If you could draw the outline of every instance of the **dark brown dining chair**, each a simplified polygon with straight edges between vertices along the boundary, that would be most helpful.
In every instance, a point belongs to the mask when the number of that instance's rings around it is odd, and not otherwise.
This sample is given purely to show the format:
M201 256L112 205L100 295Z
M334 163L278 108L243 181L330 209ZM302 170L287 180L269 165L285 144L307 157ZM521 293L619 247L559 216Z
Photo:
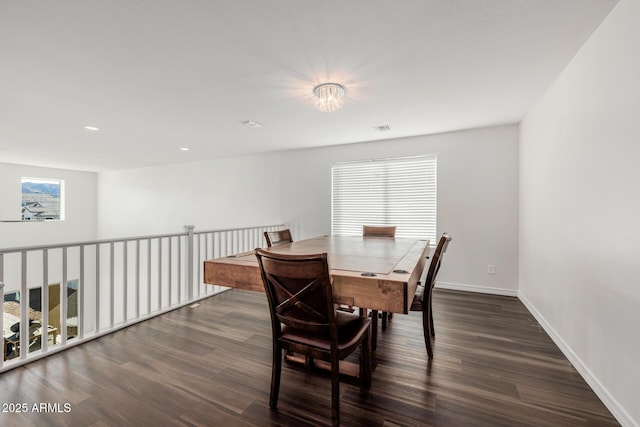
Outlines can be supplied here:
M290 229L282 229L284 230L270 231L265 231L264 236L268 247L276 246L284 244L293 242L292 235Z
M425 343L429 359L433 359L433 345L432 341L435 336L435 331L433 323L432 298L433 288L436 282L436 277L440 268L443 256L447 249L449 243L452 239L449 234L443 233L437 245L431 260L425 279L418 287L410 309L412 311L422 311L423 321L423 331Z
M396 233L396 226L373 226L363 225L363 236L374 237L383 237L394 238Z
M370 319L353 314L337 311L335 307L331 281L326 253L306 255L290 255L276 254L260 249L255 250L269 304L272 324L272 344L273 354L271 388L269 404L271 408L276 408L279 394L283 350L303 355L310 358L331 362L331 419L334 426L339 424L339 361L347 357L360 347L360 388L369 388L371 383Z
M368 237L376 237L395 238L396 226L375 226L363 225L363 236ZM382 331L386 330L388 321L388 319L392 317L392 313L382 312L381 316L382 318ZM377 316L377 309L372 312L372 316Z

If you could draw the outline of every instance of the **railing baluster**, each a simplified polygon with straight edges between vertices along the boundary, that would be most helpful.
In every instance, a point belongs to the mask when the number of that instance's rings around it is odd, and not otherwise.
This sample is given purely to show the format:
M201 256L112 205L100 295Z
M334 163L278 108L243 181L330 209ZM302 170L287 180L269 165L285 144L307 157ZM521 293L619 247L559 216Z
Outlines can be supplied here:
M189 300L193 299L193 290L194 282L193 284L194 274L194 253L193 249L194 241L193 234L194 226L190 225L184 227L187 233L186 250L186 264L187 268L186 272L187 278L186 277L187 287L187 294L186 298ZM199 254L199 240L198 238L198 256ZM199 288L199 281L198 286Z
M95 326L94 330L97 335L100 331L100 293L101 289L100 270L100 244L96 244L95 249L96 260L96 264L95 271L96 269L95 288Z
M60 286L60 319L61 331L59 331L61 335L61 345L65 346L67 338L67 327L66 327L68 315L68 286L67 281L68 277L67 252L67 247L62 248L62 278ZM48 329L48 326L42 325L42 339L48 341L48 331L46 331L46 339L45 336L45 329Z
M201 294L201 286L202 280L201 276L202 272L202 269L198 268L196 269L197 273L197 281L195 285L196 287L197 292L196 297L199 297ZM202 261L201 254L201 235L197 235L197 249L198 247L197 256L197 266L198 264L199 266ZM192 267L193 269L193 264Z
M182 237L178 235L177 240L177 261L176 265L177 271L176 277L177 277L178 301L178 303L182 301L183 288L182 271L183 260L182 257ZM185 255L185 260L187 258Z
M29 301L29 295L27 285L27 251L21 251L21 280L20 303L20 359L25 359L28 353L29 345L28 339L29 337L28 313Z
M172 260L173 256L172 243L172 237L168 237L168 260L167 264L168 272L168 305L171 305L173 289L172 270Z
M227 256L228 252L227 241L227 236L228 232L224 231L226 232L221 232L219 236L220 240L220 256Z
M232 234L231 241L232 253L237 253L241 251L238 244L239 238L238 239L239 232L237 231L233 231L231 232Z
M222 256L221 253L221 238L219 233L213 233L214 249L213 258L217 258Z
M84 337L84 324L85 306L84 302L85 284L85 261L84 252L85 246L81 244L80 249L80 261L79 266L80 270L80 274L77 293L78 304L77 309L78 310L77 317L77 336L81 341Z
M152 260L152 239L147 239L147 314L151 314L152 310L151 305L152 301L151 290L151 283L152 263L151 258Z
M128 243L126 240L123 244L123 282L122 286L123 290L122 307L124 323L127 323L128 317L127 315L128 311Z
M41 325L43 332L45 327L48 328L49 322L49 312L51 308L49 305L49 288L48 269L49 254L48 249L44 248L42 252L42 267L43 269L41 299ZM48 334L46 339L41 339L41 346L42 352L48 352ZM43 337L44 333L40 335Z
M109 282L110 286L109 293L109 305L110 303L109 312L110 316L109 321L109 325L112 329L114 325L115 309L115 247L114 249L115 243L111 241L110 246L109 259L110 263L109 272Z
M159 238L158 241L158 311L160 311L162 307L162 238Z
M140 298L140 274L141 276L140 269L140 240L136 238L136 251L135 274L136 278L135 287L135 305L134 303L135 308L134 313L136 320L139 316L140 312L139 308Z

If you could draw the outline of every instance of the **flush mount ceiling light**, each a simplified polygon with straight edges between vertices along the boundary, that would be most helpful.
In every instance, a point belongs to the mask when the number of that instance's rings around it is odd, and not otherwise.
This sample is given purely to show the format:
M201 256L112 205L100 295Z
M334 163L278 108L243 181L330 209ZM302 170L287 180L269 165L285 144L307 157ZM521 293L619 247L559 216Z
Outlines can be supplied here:
M332 113L336 111L343 106L343 97L345 94L345 87L336 83L324 83L314 87L313 94L317 97L315 104L320 111Z
M99 128L92 126L84 126L85 131L86 130L93 131L99 131Z

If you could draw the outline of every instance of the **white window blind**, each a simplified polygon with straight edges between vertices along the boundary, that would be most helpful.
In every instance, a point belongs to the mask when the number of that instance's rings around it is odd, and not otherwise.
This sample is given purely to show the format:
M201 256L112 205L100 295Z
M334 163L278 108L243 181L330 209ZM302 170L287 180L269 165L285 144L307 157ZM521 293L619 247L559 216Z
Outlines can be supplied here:
M437 156L433 154L418 157L377 160L335 164L332 169L332 235L362 235L362 225L396 225L396 237L429 239L434 243L436 234Z

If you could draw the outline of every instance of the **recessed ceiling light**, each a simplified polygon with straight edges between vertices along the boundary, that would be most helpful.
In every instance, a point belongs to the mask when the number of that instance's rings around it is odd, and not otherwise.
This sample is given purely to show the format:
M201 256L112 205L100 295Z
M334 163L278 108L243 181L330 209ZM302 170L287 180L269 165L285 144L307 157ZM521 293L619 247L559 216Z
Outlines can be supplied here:
M99 128L92 126L85 126L84 128L85 130L94 131L99 131Z
M387 125L374 126L374 128L376 131L383 132L388 131L391 129L390 125L387 124Z
M178 150L182 151L186 151L184 152L189 151L190 151L190 148L186 147L182 147Z
M242 124L248 127L259 128L263 126L261 124L250 120L245 120L247 121L241 121L240 124Z

